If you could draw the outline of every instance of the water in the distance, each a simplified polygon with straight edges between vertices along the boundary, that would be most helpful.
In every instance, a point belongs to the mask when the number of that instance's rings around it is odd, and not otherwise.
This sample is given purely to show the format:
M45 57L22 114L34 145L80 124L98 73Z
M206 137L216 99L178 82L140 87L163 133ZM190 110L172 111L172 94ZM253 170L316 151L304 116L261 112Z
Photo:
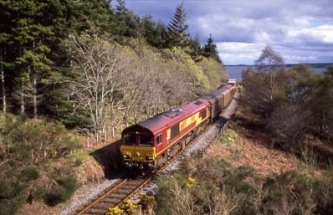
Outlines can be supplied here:
M250 67L254 68L255 67L250 65L248 66L244 66L232 65L228 65L226 66L225 66L228 76L229 74L229 79L236 79L237 82L240 82L242 79L242 71L248 69L246 68ZM326 71L326 68L324 67L313 67L313 70L316 72L322 72ZM291 68L292 67L287 67L287 69Z
M242 71L247 69L248 67L252 67L250 66L225 66L227 74L229 75L229 79L236 79L237 82L240 82L242 79Z

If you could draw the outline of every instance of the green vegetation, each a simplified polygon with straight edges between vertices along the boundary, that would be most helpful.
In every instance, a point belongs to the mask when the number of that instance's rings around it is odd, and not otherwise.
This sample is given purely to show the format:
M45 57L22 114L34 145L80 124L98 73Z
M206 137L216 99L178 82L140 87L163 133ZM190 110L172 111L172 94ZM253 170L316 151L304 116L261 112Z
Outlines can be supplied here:
M257 71L249 69L243 72L244 79L242 83L244 91L243 101L250 109L249 111L261 119L263 131L272 136L272 141L273 145L291 150L298 148L297 151L303 150L308 136L316 136L321 138L325 143L331 143L333 135L333 98L332 94L333 86L333 65L328 66L325 73L315 73L309 65L305 64L297 65L288 70L285 69L284 60L272 48L268 46L263 51L257 62Z
M96 153L80 149L75 133L83 134L87 137L94 136L93 145L108 141L111 135L119 135L122 128L171 107L192 99L220 85L221 80L225 80L226 76L222 61L217 61L216 56L209 54L210 50L217 54L215 49L205 50L205 56L198 37L191 38L187 31L189 27L186 23L186 13L183 3L178 6L172 19L169 24L154 21L152 16L139 17L127 8L125 0L117 0L114 8L108 0L57 1L53 0L0 1L0 79L1 113L0 128L0 214L14 214L26 201L30 203L36 200L42 200L52 206L69 199L79 184L76 180L75 172L70 170L81 165L88 155L101 164L111 165L116 168L117 164L112 160L104 161L105 153ZM209 46L215 45L210 35Z
M198 37L193 38L187 33L189 26L186 22L185 6L181 4L175 9L175 13L169 24L154 21L152 16L139 17L127 8L125 0L117 0L115 8L107 0L88 1L84 0L79 3L71 1L35 0L21 1L0 1L1 12L0 18L3 22L0 26L0 68L2 108L3 113L23 114L35 119L42 117L52 118L62 123L68 128L84 128L95 135L95 142L99 143L102 135L110 132L109 128L124 126L146 117L151 113L150 109L164 109L184 102L217 87L226 76L222 61L217 59L216 46L211 35L206 48L200 45ZM200 64L198 63L212 59L215 65ZM213 74L210 67L214 67Z
M252 168L247 166L235 167L225 161L214 158L204 158L199 159L182 161L180 172L167 178L161 178L159 184L160 190L156 198L157 202L155 209L157 214L202 214L206 213L211 214L329 214L332 210L333 206L332 202L333 198L332 191L333 185L332 168L323 171L323 175L319 176L309 172L312 167L288 172L279 175L267 176L260 175ZM188 187L188 178L190 177L193 184Z
M43 200L50 205L55 205L68 199L74 192L77 188L74 172L70 169L74 164L65 158L80 146L77 139L71 134L59 123L51 123L44 120L31 120L24 116L18 117L8 114L1 114L0 119L0 127L1 125L0 138L1 142L0 147L0 156L1 160L0 171L0 214L14 214L26 202L30 203L34 200ZM62 159L66 168L53 167L52 162Z
M220 134L219 140L221 143L226 144L233 144L237 138L237 134L234 130L230 129L226 130L221 136Z
M251 166L236 166L223 160L223 155L219 158L202 157L185 159L181 164L178 172L171 176L160 178L159 185L160 189L156 197L157 203L154 211L158 214L277 214L330 214L333 210L332 179L332 153L320 145L326 144L327 148L332 148L333 120L333 102L332 97L333 83L332 66L328 66L325 74L317 74L306 64L297 65L289 70L285 71L283 58L273 51L271 47L265 47L257 62L257 71L250 69L244 71L242 103L243 117L237 119L236 126L242 126L246 133L264 134L268 138L267 149L277 147L287 153L294 153L299 159L299 167L295 170L285 171L279 174L261 175ZM214 142L226 148L229 143L234 143L238 136L236 130L229 129Z

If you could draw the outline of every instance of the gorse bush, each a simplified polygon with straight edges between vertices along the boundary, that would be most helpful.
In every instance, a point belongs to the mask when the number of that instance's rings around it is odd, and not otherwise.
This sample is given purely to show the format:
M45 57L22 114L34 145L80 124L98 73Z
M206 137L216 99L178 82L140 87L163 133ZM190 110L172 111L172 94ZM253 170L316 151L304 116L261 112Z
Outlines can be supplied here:
M57 186L52 187L49 191L44 197L46 203L51 206L54 206L67 200L73 195L75 191L78 187L75 177L71 176L57 180Z
M72 150L79 147L77 139L67 133L64 126L58 123L49 123L45 121L32 121L24 117L14 117L6 115L0 135L3 142L9 153L5 154L6 157L9 157L16 161L24 162L26 164L36 164L49 159L57 158L69 153Z
M224 131L223 134L221 134L219 138L219 142L226 144L233 144L236 140L238 136L236 132L237 131L235 131L231 129L227 129L225 133Z
M25 202L26 197L24 191L26 187L23 183L20 183L13 178L0 178L0 215L2 215L15 214Z
M161 178L159 185L160 189L157 195L157 203L156 210L157 214L229 214L235 215L246 214L320 214L332 214L333 210L333 173L332 169L324 170L322 176L317 176L301 169L267 177L259 175L253 168L244 166L234 167L224 161L213 158L207 158L196 160L186 159L181 164L180 172L168 178ZM186 186L189 182L189 178L196 180L190 186Z
M24 116L19 117L15 117L9 114L0 116L0 138L1 142L0 159L0 172L1 176L0 181L0 214L15 214L28 199L30 203L34 200L43 199L48 199L51 206L66 200L67 201L77 188L75 177L69 176L74 173L70 167L77 164L69 163L65 166L72 171L66 171L66 177L61 174L53 174L59 177L47 176L56 171L51 162L59 158L64 158L73 151L79 147L77 139L64 128L64 126L58 123L52 123L42 120L31 120ZM59 178L56 183L52 184L54 178ZM51 183L50 190L47 189ZM65 168L61 168L63 173ZM63 162L69 162L64 159Z
M28 166L24 168L21 174L22 175L22 179L24 179L28 181L31 180L35 180L39 178L40 174L38 170L34 167L30 166Z

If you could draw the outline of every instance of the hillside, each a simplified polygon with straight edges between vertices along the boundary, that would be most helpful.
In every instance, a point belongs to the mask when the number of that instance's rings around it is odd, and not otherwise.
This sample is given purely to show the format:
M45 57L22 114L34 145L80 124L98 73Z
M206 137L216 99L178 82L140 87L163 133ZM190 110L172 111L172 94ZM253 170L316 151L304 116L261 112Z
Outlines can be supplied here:
M6 175L2 180L3 199L8 199L7 203L0 206L6 208L13 202L17 202L17 207L7 211L2 209L4 214L20 210L19 214L34 214L44 213L57 214L72 195L76 193L76 189L90 187L116 173L119 165L120 159L115 152L119 146L118 142L122 129L127 125L146 118L166 108L177 105L190 100L220 85L221 81L227 77L223 66L214 60L205 57L196 62L180 48L159 50L133 40L130 47L122 47L105 41L83 38L93 43L92 50L96 49L118 53L120 58L115 61L115 65L122 66L122 70L117 71L119 76L112 83L122 87L126 85L126 89L120 88L122 92L117 92L117 99L113 99L114 103L104 109L103 117L104 131L98 133L100 139L96 139L94 131L87 123L73 129L66 128L63 123L68 125L68 121L62 123L56 120L52 120L46 117L35 120L31 119L27 116L17 116L9 114L2 114L0 121L2 129L0 134L3 141L2 150L0 154L1 164L1 174ZM108 54L95 59L101 66ZM85 112L84 117L90 118L92 122L93 117ZM74 117L76 121L83 119L78 114ZM97 107L105 107L100 102ZM21 186L16 190L12 188L19 185ZM11 171L15 167L16 171Z
M231 189L246 189L242 191L246 198L256 200L258 204L265 204L259 202L272 195L270 192L278 192L273 190L272 184L265 188L262 186L272 180L279 184L274 186L296 186L297 183L303 183L303 180L313 180L306 188L290 188L292 192L309 192L318 180L324 186L329 186L328 184L332 179L326 178L332 171L330 167L326 168L310 154L304 159L297 154L276 148L271 148L271 138L260 129L260 124L256 117L246 114L244 107L240 107L233 118L230 122L225 132L212 143L203 158L195 158L191 161L187 160L182 166L186 168L180 170L180 173L176 173L176 177L180 177L180 183L190 175L201 185L200 189L204 189L208 192L216 186L221 186L221 180L226 190ZM24 207L21 213L33 215L37 213L50 214L58 214L65 208L77 201L88 196L95 186L102 182L105 175L104 166L100 160L101 158L105 161L109 159L113 149L109 146L105 146L96 148L91 155L99 153L100 157L88 157L83 161L83 165L78 170L80 173L80 179L85 181L84 185L74 194L70 201L50 208L38 201ZM242 197L238 196L238 192L231 194L225 193L231 200L239 202L237 207L230 211L230 214L239 214L239 210L247 210L245 204L249 204ZM282 199L278 198L269 206L271 213L263 213L266 214L278 214L276 206L280 204L285 204L285 210L292 209L296 205L289 205ZM331 157L333 147L328 145L324 145L317 139L313 139L313 149L316 144L320 148L326 147L326 151ZM246 186L254 187L258 189L255 193L249 192L248 188L237 187L246 182ZM206 187L206 183L202 184L200 177L205 177L205 179L210 185ZM257 195L259 191L264 192L261 200ZM170 195L169 192L165 194L164 187L159 195ZM220 203L230 204L230 202L222 199ZM323 187L319 188L318 192L322 192ZM287 191L286 198L290 198L288 193ZM169 191L174 188L168 187ZM170 204L175 205L173 200ZM326 183L321 180L328 180ZM163 207L160 204L157 208ZM159 214L158 209L157 209L156 214ZM216 168L220 169L218 173ZM316 192L311 195L317 195ZM255 206L260 208L260 205Z
M203 157L199 156L193 159L188 159L182 163L179 172L167 180L160 182L161 191L157 197L157 205L156 214L177 214L175 211L190 215L207 213L216 214L229 214L233 215L244 214L331 214L333 207L332 167L324 160L320 159L317 155L326 154L332 157L332 145L326 145L326 150L316 151L316 145L324 146L317 137L308 142L308 151L301 156L297 153L271 147L271 138L260 127L260 123L255 116L247 113L244 108L240 108L224 133L213 142Z

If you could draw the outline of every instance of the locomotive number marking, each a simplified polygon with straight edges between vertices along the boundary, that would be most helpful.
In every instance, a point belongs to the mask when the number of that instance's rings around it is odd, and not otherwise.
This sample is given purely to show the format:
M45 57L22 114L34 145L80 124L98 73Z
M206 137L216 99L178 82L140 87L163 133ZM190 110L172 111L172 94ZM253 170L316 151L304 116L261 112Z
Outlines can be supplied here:
M187 127L193 123L197 122L199 118L199 113L197 113L193 115L186 119L181 122L180 123L180 131L184 130Z

